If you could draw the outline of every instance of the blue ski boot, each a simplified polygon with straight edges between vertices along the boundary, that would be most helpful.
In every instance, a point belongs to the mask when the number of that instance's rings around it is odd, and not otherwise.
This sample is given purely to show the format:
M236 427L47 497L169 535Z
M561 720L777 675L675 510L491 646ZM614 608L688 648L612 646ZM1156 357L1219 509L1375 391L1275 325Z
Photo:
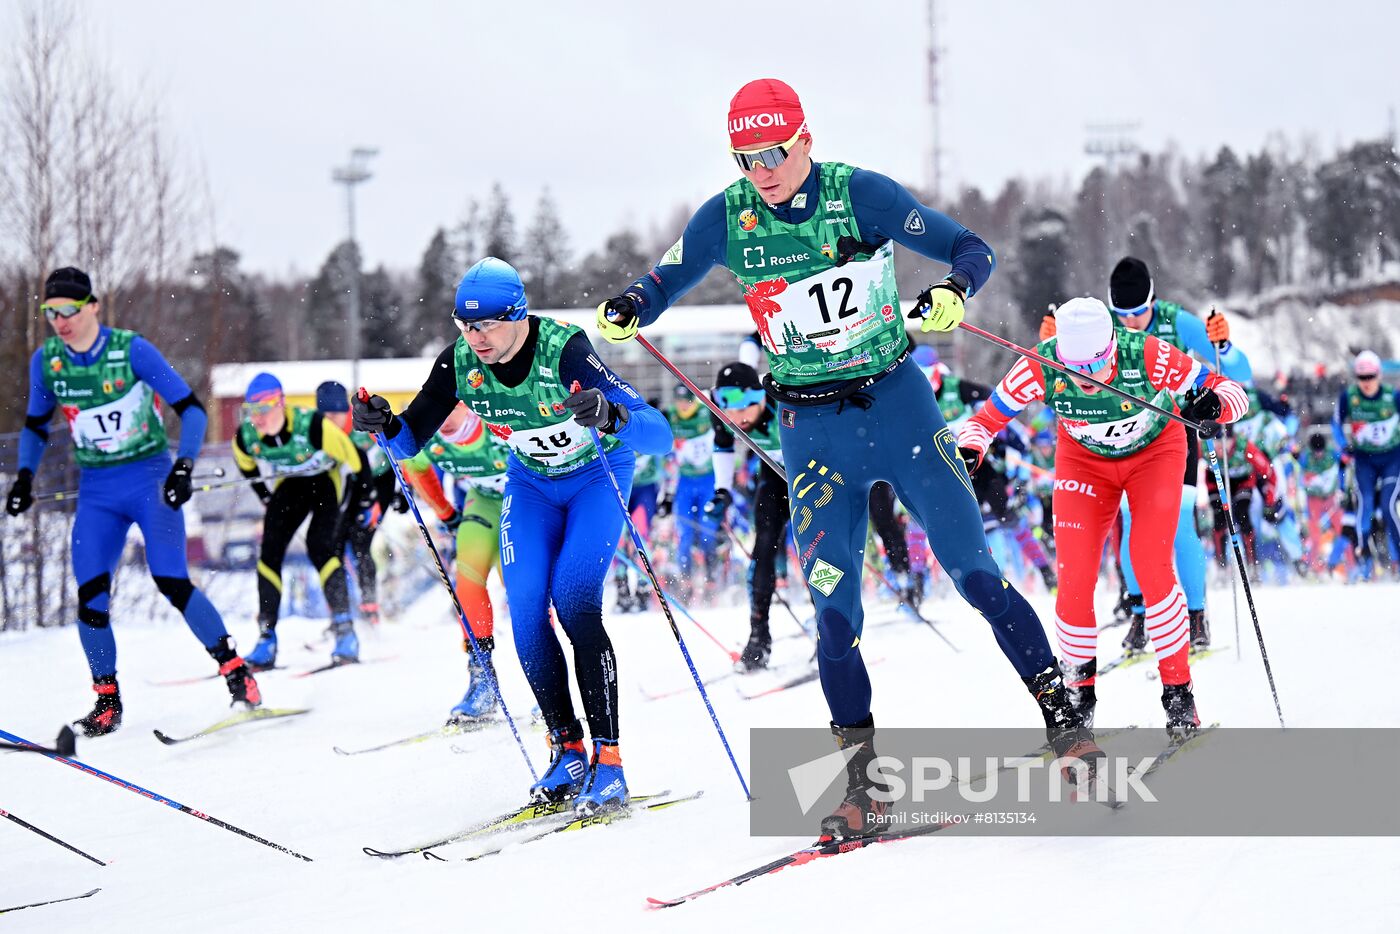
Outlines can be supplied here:
M331 659L333 664L349 664L358 662L359 642L351 619L336 620L333 625L333 631L336 636L336 641L332 651Z
M463 698L451 711L447 724L465 726L491 718L497 708L497 698L490 681L494 678L490 651L483 651L479 653L473 653L469 658L469 686Z
M628 792L617 743L609 740L595 739L592 765L586 785L575 800L575 814L581 817L588 817L602 812L626 809L628 800Z
M278 644L277 637L273 625L263 621L260 625L260 638L253 650L246 655L244 660L248 667L254 671L261 671L275 668Z
M530 789L531 796L538 801L561 801L573 796L581 790L589 772L588 761L582 738L582 728L576 720L571 726L550 733L551 761L545 773Z

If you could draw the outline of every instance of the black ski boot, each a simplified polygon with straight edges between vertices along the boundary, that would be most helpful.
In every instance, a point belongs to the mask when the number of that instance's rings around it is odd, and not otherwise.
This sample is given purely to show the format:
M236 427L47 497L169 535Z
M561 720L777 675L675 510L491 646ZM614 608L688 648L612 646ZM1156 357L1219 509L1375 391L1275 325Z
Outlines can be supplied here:
M1145 627L1145 607L1142 595L1130 595L1128 599L1132 611L1128 632L1121 644L1125 654L1136 654L1145 650L1147 642Z
M1092 729L1096 705L1096 690L1094 680L1096 676L1096 659L1092 659L1082 665L1068 665L1064 670L1064 680L1069 704L1080 717L1084 726Z
M751 634L735 668L741 673L748 673L767 668L771 654L771 635L769 631L767 619L752 618L751 623Z
M1053 595L1057 593L1058 583L1057 575L1053 567L1048 564L1038 569L1041 575L1048 592Z
M1169 737L1173 742L1180 743L1186 741L1198 731L1200 722L1196 709L1191 682L1179 685L1163 685L1162 701L1166 714L1166 729Z
M868 770L876 755L873 745L874 730L873 716L868 716L858 724L845 727L832 723L830 727L840 750L858 747L847 761L846 768L848 780L845 797L833 813L821 821L821 833L825 838L846 839L880 833L885 827L881 818L888 812L889 802L873 800L871 791L890 792L889 786L871 779Z
M627 577L623 575L616 578L616 594L615 611L619 613L631 612L634 608L634 600Z
M1188 610L1189 619L1190 643L1192 651L1204 650L1210 648L1210 626L1203 610Z
M213 647L206 650L219 665L219 672L224 678L231 697L231 706L240 706L244 709L251 709L260 705L261 701L260 689L251 671L243 658L236 654L231 636L225 635Z
M1092 729L1072 701L1057 663L1032 677L1022 679L1040 707L1046 727L1047 742L1057 758L1078 758L1089 768L1091 783L1104 754L1095 741ZM1077 776L1072 770L1064 768L1064 778L1072 784Z
M88 715L74 722L74 726L82 730L83 734L89 738L108 734L116 730L121 724L123 708L115 675L95 678L92 686L98 697L93 709Z

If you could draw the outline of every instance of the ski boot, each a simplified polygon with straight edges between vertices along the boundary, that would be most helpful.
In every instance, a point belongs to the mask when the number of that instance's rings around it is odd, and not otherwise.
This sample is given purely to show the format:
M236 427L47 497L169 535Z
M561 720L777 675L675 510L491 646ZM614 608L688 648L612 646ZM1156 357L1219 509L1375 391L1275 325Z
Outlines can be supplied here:
M1047 564L1037 569L1040 573L1048 593L1052 595L1057 594L1058 582L1055 570L1051 565Z
M1047 742L1057 759L1080 759L1088 768L1088 780L1092 786L1099 764L1105 755L1096 742L1091 728L1072 701L1057 663L1034 676L1022 679L1040 707L1046 727ZM1066 781L1077 785L1077 773L1066 766L1062 771ZM1080 788L1087 793L1092 793L1092 788Z
M1064 667L1063 676L1069 704L1081 719L1083 726L1092 728L1096 706L1096 692L1095 681L1097 664L1094 658L1081 665L1068 665Z
M739 673L748 673L767 668L771 655L771 637L766 620L753 619L751 623L751 634L735 667Z
M260 636L258 641L252 652L245 657L245 662L252 671L262 671L271 669L275 667L278 645L274 623L263 620L259 622Z
M123 708L116 679L113 675L95 678L92 688L98 696L93 710L86 716L74 722L74 726L82 730L83 734L89 738L108 734L116 730L121 724Z
M628 800L628 792L617 743L609 740L595 739L593 759L586 783L575 800L574 809L576 816L589 817L603 812L626 809Z
M376 602L362 602L359 606L359 611L362 619L368 623L371 627L377 627L381 621L379 604Z
M910 574L906 572L901 572L894 575L894 580L897 602L902 605L917 609L918 603L915 597L915 586Z
M348 619L334 621L332 628L336 638L331 657L332 663L338 665L358 663L359 641L352 621Z
M1125 655L1137 654L1145 650L1147 642L1145 626L1145 607L1143 597L1139 595L1130 595L1128 599L1131 607L1129 630L1121 644Z
M551 761L545 773L530 789L531 797L537 801L562 801L574 796L582 789L589 772L589 763L583 742L581 725L575 720L570 726L550 732L548 739L551 750Z
M855 725L842 727L832 722L831 729L839 750L856 747L855 752L846 760L847 786L845 797L834 812L822 820L820 830L822 837L840 840L881 833L885 828L880 818L888 811L889 803L870 797L873 791L890 792L890 786L871 778L869 768L876 756L873 744L874 732L873 716L869 716Z
M1210 632L1209 623L1205 615L1205 610L1188 610L1189 620L1190 644L1192 652L1208 649L1210 645Z
M497 699L491 683L494 676L491 659L491 650L494 644L490 636L477 641L481 648L481 653L472 653L469 658L469 687L462 700L452 708L447 725L467 726L490 718L497 708Z
M1200 722L1195 705L1191 682L1179 685L1163 685L1162 701L1166 714L1166 728L1169 739L1175 743L1182 743L1192 737L1199 729Z
M257 707L261 702L260 690L247 665L245 660L237 655L231 637L226 634L207 650L211 656L219 665L219 672L225 679L231 698L231 706L239 706L246 710Z

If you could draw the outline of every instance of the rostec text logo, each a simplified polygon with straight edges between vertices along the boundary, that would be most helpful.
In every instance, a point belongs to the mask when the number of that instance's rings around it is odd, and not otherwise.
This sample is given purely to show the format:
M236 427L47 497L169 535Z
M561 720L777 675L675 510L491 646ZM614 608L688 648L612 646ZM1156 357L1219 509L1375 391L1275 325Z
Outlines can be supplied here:
M738 133L748 130L771 127L784 127L788 125L784 115L776 113L762 113L729 120L728 127L730 134Z
M765 249L763 246L743 247L744 261L744 268L751 269L763 268L767 265L764 257ZM750 253L753 253L757 260L757 263L750 263Z
M1069 493L1082 493L1090 497L1097 498L1096 494L1092 485L1073 479L1057 479L1054 483L1054 490L1057 492L1063 491Z

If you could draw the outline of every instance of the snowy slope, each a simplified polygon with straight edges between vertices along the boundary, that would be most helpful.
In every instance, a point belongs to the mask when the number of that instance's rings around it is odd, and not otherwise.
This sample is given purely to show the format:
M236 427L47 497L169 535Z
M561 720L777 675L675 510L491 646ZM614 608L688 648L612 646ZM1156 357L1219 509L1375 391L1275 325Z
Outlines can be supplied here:
M310 705L313 714L167 749L149 731L189 732L224 714L221 682L159 688L149 682L205 673L209 662L181 626L117 620L126 720L117 735L80 743L78 756L105 770L314 857L308 865L37 756L0 755L0 806L113 864L98 868L6 822L0 822L0 907L103 888L91 899L5 916L6 931L254 931L541 930L563 924L622 930L790 930L862 917L939 929L1248 930L1396 930L1400 841L1356 839L974 839L954 831L796 869L665 912L644 912L644 897L678 895L763 862L809 840L750 838L740 790L694 690L648 703L640 694L684 686L689 676L664 620L657 614L611 618L623 687L623 748L633 791L705 789L704 800L623 824L547 840L476 863L383 862L361 855L360 846L408 844L459 828L519 803L530 779L506 728L346 759L331 748L369 745L434 727L464 688L465 663L445 596L433 591L403 618L364 638L363 656L386 661L297 680L287 671L262 675L266 701L275 706ZM1257 596L1289 726L1400 726L1400 704L1390 678L1400 646L1400 585L1262 587ZM880 725L1033 726L1039 717L978 617L946 600L926 607L961 653L886 608L872 611L866 640ZM85 711L91 696L76 633L71 628L0 637L0 727L47 742L61 722ZM1247 618L1242 660L1223 652L1199 663L1195 681L1202 717L1236 726L1270 726L1276 721ZM824 725L826 709L816 684L746 703L727 679L711 687L715 706L743 763L750 725ZM1101 689L1099 723L1162 724L1157 685L1141 666L1110 677ZM296 647L319 633L312 621L287 620L282 631L288 664L307 668L327 655ZM720 674L729 662L693 626L681 625L702 674ZM736 647L745 635L745 610L706 611L700 618ZM518 666L502 651L505 691L519 716L532 704ZM1217 644L1234 644L1228 592L1212 593ZM543 735L526 727L523 735L537 768L546 763ZM799 636L778 642L780 656L798 657L808 644ZM797 632L781 608L774 607L775 635ZM1101 639L1101 654L1113 657L1121 629ZM251 645L253 628L243 621L234 633Z

